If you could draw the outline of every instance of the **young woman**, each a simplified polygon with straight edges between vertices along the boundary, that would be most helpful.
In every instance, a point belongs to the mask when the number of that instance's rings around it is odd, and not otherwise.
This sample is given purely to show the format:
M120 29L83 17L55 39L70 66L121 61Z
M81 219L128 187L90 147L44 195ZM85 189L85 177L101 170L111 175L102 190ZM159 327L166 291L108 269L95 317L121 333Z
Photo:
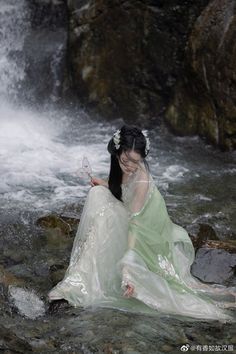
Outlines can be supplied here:
M89 191L83 210L77 233L74 242L69 266L63 280L52 289L49 294L49 301L64 299L74 306L105 306L140 312L156 311L163 313L209 319L228 320L233 320L225 308L228 302L235 302L235 287L229 288L218 285L205 285L191 275L190 267L194 260L195 254L192 243L185 229L171 221L166 208L165 201L155 185L151 175L145 158L149 152L150 144L146 131L142 131L136 127L124 125L121 129L116 132L108 143L108 150L111 156L110 174L107 182L99 178L92 178L91 183L92 187Z

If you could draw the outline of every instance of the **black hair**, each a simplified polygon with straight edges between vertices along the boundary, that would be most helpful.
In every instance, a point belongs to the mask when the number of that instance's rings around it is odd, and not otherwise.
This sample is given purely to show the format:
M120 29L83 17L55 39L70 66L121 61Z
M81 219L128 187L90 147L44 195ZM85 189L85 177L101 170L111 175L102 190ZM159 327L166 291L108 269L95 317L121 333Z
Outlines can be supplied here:
M112 137L107 146L108 151L111 155L110 171L109 175L108 184L110 190L114 196L118 199L122 201L122 192L121 188L122 178L122 171L120 167L118 159L122 152L132 150L140 154L143 159L145 166L149 169L147 161L144 159L147 155L148 151L146 151L146 139L141 130L135 126L123 125L120 129L119 149L117 149L114 141Z

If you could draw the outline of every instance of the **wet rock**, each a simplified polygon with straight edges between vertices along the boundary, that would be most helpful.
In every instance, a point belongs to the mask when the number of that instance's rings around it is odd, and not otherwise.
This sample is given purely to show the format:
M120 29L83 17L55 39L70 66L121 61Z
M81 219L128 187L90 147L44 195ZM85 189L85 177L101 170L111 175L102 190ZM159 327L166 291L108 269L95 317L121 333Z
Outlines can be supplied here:
M70 217L56 215L48 215L41 217L36 221L36 225L41 227L41 228L45 229L45 233L46 243L48 247L53 248L66 248L70 249L72 245L73 241L73 237L71 237L75 235L79 221L80 220Z
M230 253L236 253L236 240L223 240L225 241L220 240L212 226L208 224L200 224L198 225L197 226L197 232L195 232L195 235L189 233L189 235L192 241L193 245L196 250L202 247L205 248L210 248L221 249L226 251Z
M236 254L236 240L218 241L210 240L206 240L206 241L202 243L202 247L205 248L219 249L224 250L230 253L235 254Z
M4 285L4 286L13 285L24 285L25 283L25 281L24 280L17 277L11 272L7 270L2 266L0 264L0 283Z
M55 300L51 302L50 303L47 310L47 314L50 315L57 313L60 311L64 311L66 309L70 307L70 306L67 300L63 299L58 299L60 300Z
M67 79L68 81L67 62L67 31L68 21L66 1L53 1L27 0L28 6L28 14L30 25L30 29L26 35L24 43L24 52L26 64L25 73L25 79L23 83L24 87L22 99L36 103L40 102L57 101L63 97L68 88Z
M222 284L228 286L236 286L236 254L232 254L222 249L218 249L200 248L196 253L195 261L193 263L191 267L191 273L196 277L205 282Z
M20 338L9 329L1 325L0 326L0 350L2 351L3 349L4 353L21 353L26 354L24 353L32 352L32 348L30 344L24 339Z
M8 296L8 286L6 286L2 283L0 283L0 316L3 316L7 314L11 314L11 311L9 307Z
M10 253L8 249L8 252L3 252L5 253L1 259L1 263L6 267L9 267L20 263L23 262L24 258L23 255L15 252L14 253L13 255L13 251L11 252Z
M197 224L199 225L194 225L194 236L193 234L193 230L189 231L191 232L190 237L192 241L195 248L199 248L204 242L204 241L209 239L214 240L218 240L218 238L214 229L211 225L207 224Z
M73 237L75 236L77 231L80 220L81 219L77 216L80 215L81 211L78 210L78 213L63 213L59 215L60 219L64 221L63 222L68 224L69 226L70 224L70 236Z
M52 270L50 273L50 279L52 283L53 287L55 285L64 278L65 272L67 268L67 263L63 265L61 265L61 269L56 270ZM54 266L50 267L52 269L53 267Z
M173 353L175 348L172 346L167 344L163 344L165 345L162 345L161 350L166 353Z
M199 224L195 230L194 235L189 234L196 252L195 260L191 267L191 273L198 278L203 281L211 283L218 283L223 285L232 286L236 285L236 240L219 240L213 227L207 224Z
M9 267L8 270L18 277L21 278L28 279L32 278L34 273L33 272L32 265L26 264L27 263L22 263L20 264L19 264Z
M56 215L50 214L52 215L47 215L39 218L36 222L36 225L42 227L46 229L54 229L56 228L61 230L61 231L64 235L68 235L78 227L79 219L77 218L64 215Z
M234 0L214 0L205 8L197 20L189 38L186 54L186 62L185 75L176 86L174 99L168 108L166 115L166 120L174 131L182 135L191 134L198 134L206 138L210 142L221 147L224 150L231 150L236 148L236 127L235 123L236 111L235 100L236 102L236 69L235 65L236 59L236 48L235 44L236 30L236 9Z
M217 236L215 231L213 227L208 224L199 224L199 227L198 238L202 240L210 239L211 240L218 240L219 238Z
M108 1L104 0L86 1L69 0L68 7L70 20L69 25L69 43L70 63L72 75L72 85L79 98L90 110L110 119L122 116L126 120L140 122L148 124L157 123L171 95L176 82L176 78L182 73L182 65L185 47L187 41L188 33L192 27L195 20L209 1L205 0L182 2L184 1L156 1L114 0Z

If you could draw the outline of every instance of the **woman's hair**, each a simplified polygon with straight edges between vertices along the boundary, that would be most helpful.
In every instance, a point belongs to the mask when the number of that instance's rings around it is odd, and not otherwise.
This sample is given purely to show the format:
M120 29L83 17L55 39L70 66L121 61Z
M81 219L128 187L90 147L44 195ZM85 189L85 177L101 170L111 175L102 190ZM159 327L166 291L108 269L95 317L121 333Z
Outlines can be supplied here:
M107 146L108 151L111 155L110 171L109 176L108 185L110 190L114 196L118 199L122 201L122 192L121 188L122 178L122 171L120 167L118 159L122 152L128 151L132 150L140 154L142 158L145 158L147 154L146 154L145 150L146 146L146 139L142 132L142 130L134 126L123 125L120 130L119 148L117 149L114 141L112 137ZM144 160L145 165L149 170L148 164L145 159Z

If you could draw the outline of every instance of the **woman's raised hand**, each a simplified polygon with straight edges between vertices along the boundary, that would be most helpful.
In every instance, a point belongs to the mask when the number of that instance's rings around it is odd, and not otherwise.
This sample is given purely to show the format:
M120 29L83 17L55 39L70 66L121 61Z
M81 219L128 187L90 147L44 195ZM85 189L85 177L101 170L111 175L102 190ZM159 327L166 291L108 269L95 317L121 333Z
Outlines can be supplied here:
M95 186L100 185L108 187L108 183L104 180L100 178L95 177L91 177L91 179L90 183L92 187Z

